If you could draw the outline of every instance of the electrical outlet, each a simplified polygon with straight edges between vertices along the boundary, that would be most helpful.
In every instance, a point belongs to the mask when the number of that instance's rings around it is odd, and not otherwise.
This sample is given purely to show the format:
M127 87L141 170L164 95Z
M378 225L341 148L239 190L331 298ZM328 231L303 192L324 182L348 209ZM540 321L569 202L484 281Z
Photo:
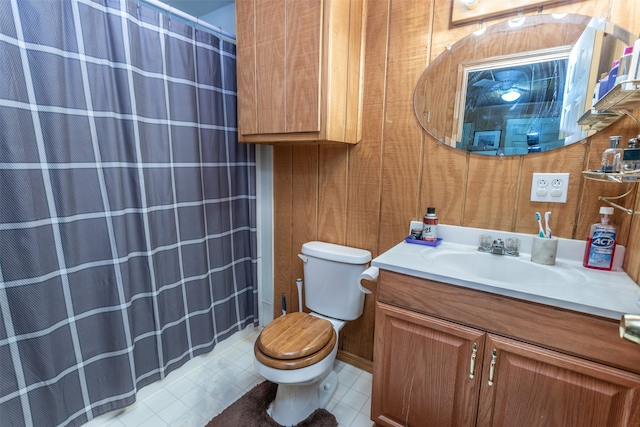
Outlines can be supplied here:
M570 173L533 173L530 200L534 202L566 203L569 179Z

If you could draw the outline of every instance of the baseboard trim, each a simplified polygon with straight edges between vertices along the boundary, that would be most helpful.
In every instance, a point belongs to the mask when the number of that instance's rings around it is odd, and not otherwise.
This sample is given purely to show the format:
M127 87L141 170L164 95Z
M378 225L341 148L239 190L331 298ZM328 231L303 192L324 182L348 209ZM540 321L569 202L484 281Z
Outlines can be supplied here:
M373 362L350 353L345 352L341 350L338 350L337 355L337 359L354 366L358 368L366 371L372 374L373 368Z

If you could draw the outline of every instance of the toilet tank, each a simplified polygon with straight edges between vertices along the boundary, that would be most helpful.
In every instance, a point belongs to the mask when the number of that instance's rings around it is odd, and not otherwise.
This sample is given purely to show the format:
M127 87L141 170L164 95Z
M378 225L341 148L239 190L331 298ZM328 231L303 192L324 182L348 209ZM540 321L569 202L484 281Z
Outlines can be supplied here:
M362 315L364 303L364 295L358 285L358 280L361 273L367 268L371 258L370 252L366 250L317 241L303 243L302 250L304 265L304 285L305 305L314 312L337 319L348 320L354 320Z

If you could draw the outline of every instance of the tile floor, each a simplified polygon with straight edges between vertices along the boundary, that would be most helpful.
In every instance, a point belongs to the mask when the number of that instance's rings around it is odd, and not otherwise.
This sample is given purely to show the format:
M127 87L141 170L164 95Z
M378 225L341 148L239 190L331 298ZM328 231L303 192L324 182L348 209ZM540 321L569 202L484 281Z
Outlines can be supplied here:
M253 367L253 344L259 332L258 328L249 327L217 345L209 354L198 356L170 374L163 380L149 385L140 390L135 404L118 413L108 413L87 423L82 427L204 427L208 421L253 387L263 381ZM340 427L370 427L374 425L370 418L372 377L370 373L340 361L336 361L335 367L339 377L339 387L326 409L335 415Z

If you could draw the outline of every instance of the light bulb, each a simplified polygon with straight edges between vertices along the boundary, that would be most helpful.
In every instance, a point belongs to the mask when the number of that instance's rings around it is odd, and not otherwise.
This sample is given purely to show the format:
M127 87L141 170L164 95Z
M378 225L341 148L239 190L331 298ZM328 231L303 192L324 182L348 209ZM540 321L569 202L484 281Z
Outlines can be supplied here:
M463 4L465 4L466 8L470 10L471 10L475 9L478 5L479 4L479 0L462 0Z
M508 21L508 24L510 28L515 28L523 25L525 18L522 14L523 13L519 13L517 18L514 18Z
M510 89L506 92L501 95L502 100L506 102L513 102L520 98L521 94L516 90L512 88L513 89Z

